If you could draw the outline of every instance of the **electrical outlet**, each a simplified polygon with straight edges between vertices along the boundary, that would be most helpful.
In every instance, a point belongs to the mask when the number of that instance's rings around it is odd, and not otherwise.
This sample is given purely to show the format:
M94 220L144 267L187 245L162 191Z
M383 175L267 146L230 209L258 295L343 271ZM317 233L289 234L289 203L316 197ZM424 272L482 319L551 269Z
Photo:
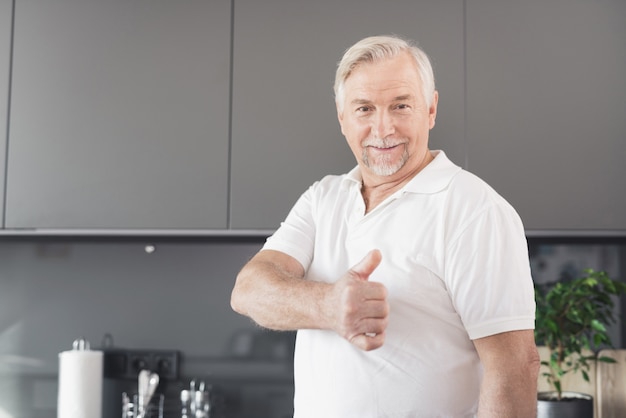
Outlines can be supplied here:
M179 374L180 352L167 350L144 350L122 349L106 349L104 352L104 377L116 379L136 379L141 370L149 370L158 374L161 379L178 379Z

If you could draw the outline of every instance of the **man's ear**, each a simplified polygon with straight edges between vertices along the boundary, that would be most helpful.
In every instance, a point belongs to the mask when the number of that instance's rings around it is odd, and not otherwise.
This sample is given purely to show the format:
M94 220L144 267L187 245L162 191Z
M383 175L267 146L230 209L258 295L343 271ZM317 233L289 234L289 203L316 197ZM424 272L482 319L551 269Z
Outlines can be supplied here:
M341 111L338 104L336 104L337 116L341 129L342 134L346 135L345 134L343 128L343 119L344 115L342 109Z
M437 113L438 99L438 91L435 90L433 94L433 99L431 105L429 109L429 129L432 129L435 125L436 117Z

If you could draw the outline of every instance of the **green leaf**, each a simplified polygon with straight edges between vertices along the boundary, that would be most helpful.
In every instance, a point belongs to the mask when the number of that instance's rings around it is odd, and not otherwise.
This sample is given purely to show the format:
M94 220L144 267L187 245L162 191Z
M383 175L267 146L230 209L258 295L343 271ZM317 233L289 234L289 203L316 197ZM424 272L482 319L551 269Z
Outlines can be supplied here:
M554 384L554 386L556 390L559 394L559 396L562 392L561 385L560 381L555 381Z
M601 332L606 332L606 328L601 322L596 319L593 319L591 322L591 326L593 330Z
M584 370L581 370L582 376L583 374L583 379L587 382L589 382L590 381L588 373Z

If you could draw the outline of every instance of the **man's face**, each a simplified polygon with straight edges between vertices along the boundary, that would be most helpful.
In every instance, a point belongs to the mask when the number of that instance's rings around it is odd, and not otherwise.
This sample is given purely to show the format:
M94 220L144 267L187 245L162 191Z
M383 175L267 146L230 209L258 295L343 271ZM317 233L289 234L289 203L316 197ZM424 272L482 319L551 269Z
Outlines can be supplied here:
M429 107L423 98L421 82L414 60L407 52L394 58L370 64L362 64L355 68L345 83L343 110L338 110L338 116L342 131L362 170L364 180L370 178L377 182L393 181L415 173L423 168L428 151L429 130L434 126L437 106L437 92L433 98L432 103Z

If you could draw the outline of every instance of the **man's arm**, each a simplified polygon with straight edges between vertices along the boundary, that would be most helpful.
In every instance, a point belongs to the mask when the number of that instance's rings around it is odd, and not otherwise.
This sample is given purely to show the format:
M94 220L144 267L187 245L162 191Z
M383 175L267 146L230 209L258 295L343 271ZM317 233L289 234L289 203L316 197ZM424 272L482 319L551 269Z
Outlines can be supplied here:
M368 350L378 348L383 344L389 309L386 298L387 294L385 287L380 283L368 281L369 276L381 261L381 253L376 250L367 254L365 258L334 283L324 283L304 279L304 269L297 260L281 252L269 250L264 250L255 255L244 267L238 275L231 297L231 306L238 313L248 316L263 327L279 330L316 329L333 330L361 349Z
M473 341L484 368L484 375L480 393L478 418L527 418L536 416L537 398L537 382L540 362L535 343L533 330L522 330L502 333L479 339Z

